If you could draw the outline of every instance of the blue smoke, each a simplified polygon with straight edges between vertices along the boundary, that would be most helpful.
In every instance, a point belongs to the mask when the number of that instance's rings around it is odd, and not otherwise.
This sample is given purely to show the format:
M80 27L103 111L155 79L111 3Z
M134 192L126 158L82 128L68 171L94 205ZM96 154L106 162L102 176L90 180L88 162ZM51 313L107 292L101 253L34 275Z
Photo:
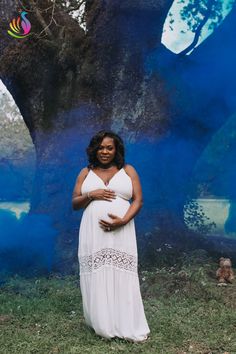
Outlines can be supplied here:
M9 211L0 210L0 228L1 232L0 243L0 267L2 276L5 274L25 274L32 275L45 273L46 274L51 271L54 258L54 251L57 232L53 227L49 215L37 214L32 214L22 213L20 219L16 218L14 213Z

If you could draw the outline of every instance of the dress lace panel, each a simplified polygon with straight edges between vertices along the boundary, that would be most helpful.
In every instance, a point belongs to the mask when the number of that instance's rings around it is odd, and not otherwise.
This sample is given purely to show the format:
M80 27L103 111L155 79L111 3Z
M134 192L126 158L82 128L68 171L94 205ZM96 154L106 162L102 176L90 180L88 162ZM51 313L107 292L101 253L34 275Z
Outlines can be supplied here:
M79 256L80 270L81 273L87 272L91 272L98 269L102 266L108 265L118 267L116 268L123 269L129 271L137 272L137 257L121 251L115 249L109 248L105 248L100 250L93 254L86 256Z

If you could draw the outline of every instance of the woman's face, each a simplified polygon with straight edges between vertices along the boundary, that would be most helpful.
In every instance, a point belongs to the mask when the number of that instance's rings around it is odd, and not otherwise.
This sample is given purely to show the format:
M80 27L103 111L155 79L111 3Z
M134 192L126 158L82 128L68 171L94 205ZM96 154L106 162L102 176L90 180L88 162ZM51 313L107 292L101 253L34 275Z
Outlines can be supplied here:
M114 142L113 138L107 137L105 137L100 144L100 145L97 152L97 158L101 164L108 164L114 159L116 151Z

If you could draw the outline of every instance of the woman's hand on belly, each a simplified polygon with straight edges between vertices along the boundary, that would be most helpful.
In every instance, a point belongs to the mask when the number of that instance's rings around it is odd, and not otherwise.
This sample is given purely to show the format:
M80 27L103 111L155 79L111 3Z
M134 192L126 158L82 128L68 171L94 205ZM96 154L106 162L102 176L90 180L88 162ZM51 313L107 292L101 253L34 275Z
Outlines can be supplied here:
M98 189L94 190L89 193L92 199L95 200L100 200L113 201L111 200L116 199L116 195L114 191L110 189Z
M111 222L107 221L103 219L100 219L99 223L101 227L104 231L112 231L120 227L125 225L124 219L116 215L109 213L108 212L108 216L114 220Z

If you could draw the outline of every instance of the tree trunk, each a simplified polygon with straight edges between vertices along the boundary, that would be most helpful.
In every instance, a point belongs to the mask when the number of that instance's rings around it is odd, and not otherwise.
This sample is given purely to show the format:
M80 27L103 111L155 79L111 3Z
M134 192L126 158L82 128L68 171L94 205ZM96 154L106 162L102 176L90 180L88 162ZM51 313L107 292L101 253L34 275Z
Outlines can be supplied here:
M186 167L180 162L186 157L178 156L179 166L184 169L184 174L176 179L175 173L180 171L176 166L176 154L180 153L178 138L178 124L181 111L173 99L185 94L184 100L193 99L192 92L186 92L187 85L176 74L177 56L169 52L161 43L162 28L167 14L173 1L125 1L111 0L106 2L96 1L88 1L86 6L88 31L86 35L67 14L60 11L55 14L56 24L49 28L54 39L30 37L19 42L7 39L4 43L4 53L1 58L0 75L13 97L22 114L34 142L37 156L37 168L32 196L30 213L44 213L50 215L58 232L56 270L67 271L77 259L75 248L77 244L79 212L72 212L71 199L75 180L81 168L87 165L85 149L92 135L102 128L111 128L122 135L126 142L137 143L143 135L157 142L157 149L146 167L146 171L152 179L150 190L155 215L153 222L159 222L163 230L166 226L163 220L167 220L170 226L184 228L183 209L188 191L189 176L196 160L205 143L204 137L199 144L199 148L193 151L190 163ZM156 51L157 69L152 75L147 75L145 68L146 59L152 51ZM30 20L35 32L38 33L43 29L32 13ZM140 151L132 156L142 163L146 151ZM153 160L158 154L160 167L153 172ZM173 172L172 178L165 176L166 166ZM169 156L165 155L170 147L173 149ZM186 120L188 117L184 107L182 107ZM158 190L154 195L157 180ZM163 191L163 198L160 197L159 191ZM174 193L176 201L172 201ZM45 21L51 20L49 16Z

